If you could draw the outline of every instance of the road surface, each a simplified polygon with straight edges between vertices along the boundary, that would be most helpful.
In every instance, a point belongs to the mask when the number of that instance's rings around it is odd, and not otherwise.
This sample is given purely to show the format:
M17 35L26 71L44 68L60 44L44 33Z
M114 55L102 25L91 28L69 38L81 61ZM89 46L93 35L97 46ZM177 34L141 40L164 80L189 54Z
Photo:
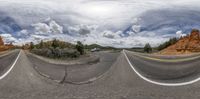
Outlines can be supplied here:
M190 57L190 56L182 58L168 59L164 58L156 58L149 56L144 56L140 54L138 54L134 52L126 51L126 53L131 63L136 69L139 73L145 76L150 79L159 81L160 82L176 83L190 81L194 79L196 79L200 77L200 66L199 68L200 60L199 62L200 58L199 56Z
M36 62L43 63L40 65L47 64L36 60L31 60L35 58L28 57L22 50L14 67L10 73L4 78L0 80L0 99L200 99L200 82L196 82L188 85L180 86L165 86L153 84L146 81L139 77L134 71L130 65L130 63L134 64L133 66L139 70L144 74L151 75L156 79L160 79L165 76L160 77L156 72L152 74L147 74L144 68L148 68L149 64L135 65L135 60L133 59L137 59L140 61L153 61L149 60L139 57L133 53L127 51L119 53L121 54L112 57L118 57L105 72L105 67L102 68L104 69L99 71L104 71L103 76L96 80L90 83L84 84L59 83L58 83L50 79L40 75L37 70L34 69ZM161 64L159 69L165 68ZM127 58L131 61L128 64ZM168 77L164 79L172 80ZM173 78L175 75L169 75ZM158 68L157 66L152 68ZM184 68L179 70L185 70ZM90 70L95 70L94 68ZM188 80L188 77L185 78ZM138 67L143 66L140 68ZM185 67L189 68L188 66ZM162 74L165 75L165 73Z
M8 54L6 53L0 56L0 76L1 76L7 72L5 71L9 71L8 70L12 65L13 61L16 59L19 52L19 50L14 50L16 51L13 51Z
M28 54L28 57L34 67L40 74L58 82L72 83L77 84L89 83L98 78L112 66L113 62L115 62L116 59L119 54L120 53L96 52L98 53L93 53L100 57L100 62L92 64L88 64L68 65L59 64L61 65L48 63L44 61L43 61L36 57L30 54Z

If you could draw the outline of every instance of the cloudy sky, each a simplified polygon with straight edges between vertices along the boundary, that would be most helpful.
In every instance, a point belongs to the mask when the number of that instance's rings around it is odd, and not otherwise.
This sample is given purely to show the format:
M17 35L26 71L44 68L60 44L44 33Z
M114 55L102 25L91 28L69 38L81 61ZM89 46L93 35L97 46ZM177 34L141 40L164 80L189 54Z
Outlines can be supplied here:
M190 32L192 28L196 28L200 29L200 12L199 8L200 0L0 0L0 35L4 37L4 39L7 43L12 42L16 44L23 44L32 41L36 43L41 40L58 39L74 43L77 41L81 41L87 44L97 43L105 46L124 47L142 47L145 43L149 43L154 46L156 46L172 37L178 37L183 36Z

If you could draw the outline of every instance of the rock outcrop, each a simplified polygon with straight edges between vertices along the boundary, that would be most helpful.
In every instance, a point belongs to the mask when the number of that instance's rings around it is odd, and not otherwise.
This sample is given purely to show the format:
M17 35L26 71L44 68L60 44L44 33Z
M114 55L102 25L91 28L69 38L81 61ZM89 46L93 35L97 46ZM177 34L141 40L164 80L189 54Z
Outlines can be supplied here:
M0 51L4 51L14 48L14 45L12 43L8 44L4 44L3 38L0 36Z
M0 35L0 46L4 46L4 43L2 37Z
M184 37L181 37L175 44L168 47L160 52L160 54L170 55L183 54L198 52L200 52L200 31L196 29L193 29L190 34Z

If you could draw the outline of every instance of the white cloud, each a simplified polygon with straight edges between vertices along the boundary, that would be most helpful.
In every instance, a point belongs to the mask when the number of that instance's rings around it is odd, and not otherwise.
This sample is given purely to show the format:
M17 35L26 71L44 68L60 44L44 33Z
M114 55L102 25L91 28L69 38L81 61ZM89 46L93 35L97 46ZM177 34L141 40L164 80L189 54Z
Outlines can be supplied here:
M141 18L135 18L132 20L132 24L139 24L141 20Z
M108 39L113 39L120 38L120 34L122 34L122 31L113 32L111 31L105 30L107 31L103 31L102 36L103 37L110 38Z
M136 33L132 31L128 31L126 32L129 36L133 36L137 34Z
M132 31L136 32L136 33L140 32L141 28L141 26L139 25L133 25L132 27Z
M10 42L15 43L18 42L16 41L18 40L11 35L11 34L6 33L4 34L0 34L0 36L2 36L4 42L7 43L12 43Z
M146 32L141 32L141 28L144 24L140 24L141 19L137 18L140 14L150 10L156 10L162 8L174 8L175 5L177 9L178 8L183 8L182 6L186 7L186 9L190 7L198 7L199 0L175 0L177 1L169 0L121 0L66 0L1 0L0 7L1 11L8 13L8 15L12 16L20 26L25 27L23 30L16 34L22 38L17 39L11 35L4 34L6 41L14 41L19 43L26 42L35 41L42 39L47 39L58 38L65 41L74 42L78 40L84 41L86 43L98 43L103 45L118 46L116 47L124 46L128 47L137 46L142 46L148 42L154 45L160 43L166 39L167 33L164 38L164 36L158 36L154 33ZM126 33L130 35L127 37L121 32L128 27L132 25L130 30ZM34 28L33 32L25 29L31 25L31 23ZM176 33L179 37L186 35L180 31ZM65 29L69 32L70 36L64 33ZM54 19L57 21L51 20L50 16ZM47 22L41 22L41 20L49 21ZM94 23L96 25L90 25Z
M8 41L14 41L16 45L17 44L20 45L31 42L35 42L36 43L40 41L41 40L51 40L52 38L59 37L56 35L63 34L63 27L58 24L53 20L52 21L49 17L48 19L46 19L44 23L42 22L41 22L34 24L30 25L34 28L30 30L28 30L24 29L16 33L16 34L18 38L19 39L17 39L11 35L9 34L2 34L3 38L4 38Z
M26 37L31 33L27 32L29 31L24 29L22 30L18 32L17 31L17 36L20 37Z
M35 30L35 34L46 34L51 32L50 29L50 28L47 24L43 23L35 23L37 24L32 24L32 26L33 26Z
M50 21L49 26L51 32L54 33L63 33L63 27L58 24L54 21Z
M176 32L176 36L179 37L183 37L187 35L185 34L180 30Z
M112 39L115 38L115 34L113 32L109 31L104 31L103 36L104 37Z
M30 25L34 28L34 30L33 32L36 34L46 34L50 33L55 34L63 33L63 27L61 26L53 20L52 20L48 18L49 19L45 19L50 21L48 23L44 23L40 22L35 24Z
M81 36L88 35L91 33L96 32L96 31L98 27L97 25L91 25L79 24L81 25L69 26L68 29L69 34L79 36L83 35Z

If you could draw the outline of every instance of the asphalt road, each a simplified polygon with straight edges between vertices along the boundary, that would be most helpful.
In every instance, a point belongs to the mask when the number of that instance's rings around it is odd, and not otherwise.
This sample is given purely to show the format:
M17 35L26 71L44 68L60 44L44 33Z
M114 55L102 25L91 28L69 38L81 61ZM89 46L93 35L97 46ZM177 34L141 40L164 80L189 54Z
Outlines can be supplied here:
M99 52L95 52L97 53L92 53L100 57L100 62L92 64L88 64L68 65L62 65L48 63L44 61L37 58L30 54L28 54L28 57L31 62L36 70L42 75L47 77L58 82L65 83L69 83L80 84L89 83L97 79L108 70L112 65L114 61L115 63L117 56L118 58L119 53L100 52Z
M29 57L22 51L14 67L10 73L4 78L0 80L0 99L200 99L200 81L189 85L181 86L163 86L150 83L140 78L133 70L127 60L123 52L122 52L112 64L102 77L98 79L91 83L78 85L74 84L66 83L58 83L41 75L36 71L34 67L33 60ZM143 58L139 58L133 53L126 52L127 55L131 62L131 63L135 63L135 59L131 59L137 57L139 61L144 59ZM142 66L144 69L150 64L144 64L144 66L140 65L136 67Z
M164 58L156 58L149 56L144 56L140 54L133 52L126 51L126 53L132 65L136 68L139 73L148 78L154 80L161 82L170 83L176 83L190 81L196 79L200 77L200 66L199 68L200 60L199 62L200 57L194 56L192 56L196 58L193 58L190 56L182 58L173 58L173 60L168 59Z
M15 50L13 51L8 54L5 53L5 56L4 54L0 56L0 76L2 76L11 66L14 60L16 59L19 52L19 50Z

